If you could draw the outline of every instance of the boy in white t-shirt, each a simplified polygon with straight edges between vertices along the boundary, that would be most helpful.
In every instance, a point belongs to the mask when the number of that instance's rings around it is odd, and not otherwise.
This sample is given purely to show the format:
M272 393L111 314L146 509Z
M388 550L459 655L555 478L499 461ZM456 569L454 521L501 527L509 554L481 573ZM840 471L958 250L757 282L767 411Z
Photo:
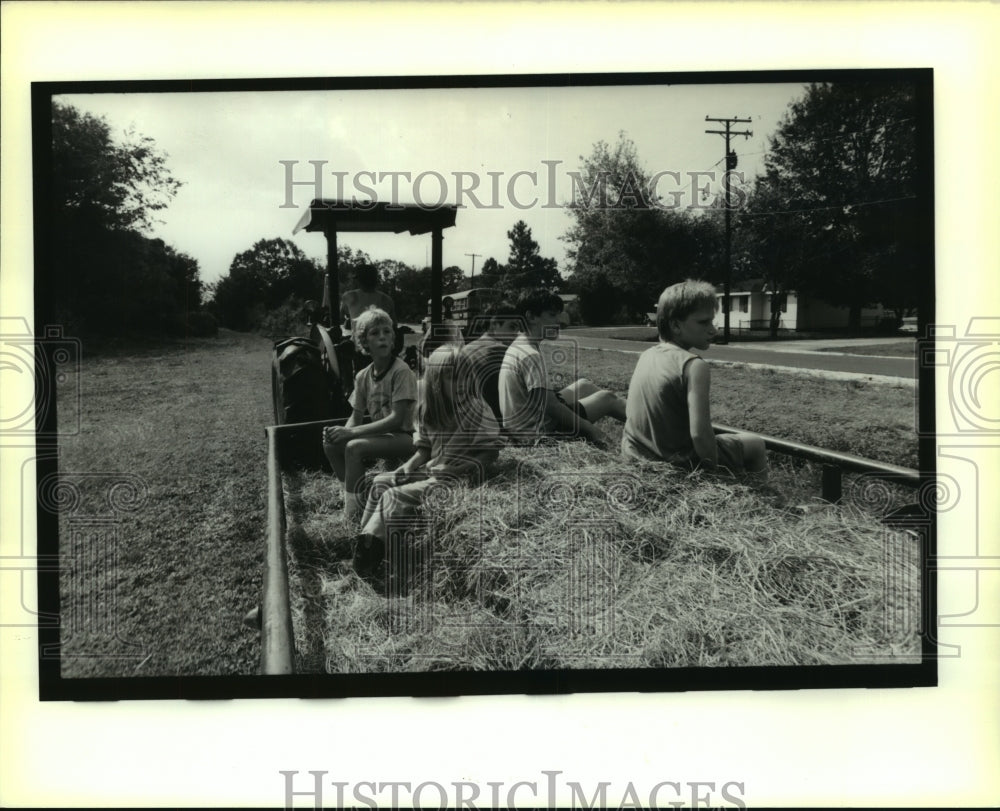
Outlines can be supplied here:
M487 326L482 335L466 344L462 351L471 364L472 371L480 388L483 398L490 407L498 423L502 420L499 401L499 377L506 351L510 344L517 335L521 325L521 319L516 315L514 304L506 300L501 300L488 305L479 317L487 321Z
M360 518L361 508L357 487L363 476L367 460L374 458L408 458L413 452L413 412L417 394L416 378L412 370L393 353L394 331L391 317L383 310L371 308L359 314L352 324L353 337L359 349L371 356L374 361L355 376L354 389L350 398L352 413L344 426L326 427L323 432L323 448L337 478L344 483L344 520L351 521ZM367 415L369 423L363 422Z
M623 423L625 419L625 402L609 391L601 389L587 379L580 379L558 391L549 387L544 361L538 348L541 340L558 337L563 301L558 295L541 288L522 295L516 306L517 314L524 318L525 328L507 348L500 371L498 390L504 430L512 442L528 445L542 436L583 437L602 447L607 448L607 440L593 422L609 415Z

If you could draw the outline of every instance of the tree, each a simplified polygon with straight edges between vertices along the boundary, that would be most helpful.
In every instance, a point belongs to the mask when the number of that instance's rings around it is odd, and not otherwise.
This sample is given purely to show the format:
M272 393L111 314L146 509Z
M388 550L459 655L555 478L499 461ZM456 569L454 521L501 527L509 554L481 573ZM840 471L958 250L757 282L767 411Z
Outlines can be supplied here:
M558 288L562 280L557 268L556 259L542 257L539 252L539 245L532 237L531 230L524 221L520 219L506 235L510 241L510 250L507 263L501 270L499 287L505 295L515 297L522 291L539 287L550 288Z
M426 290L429 290L429 275L426 288L420 271L411 265L395 260L380 260L376 264L379 269L380 286L393 300L396 310L397 320L403 322L421 321L426 307Z
M397 320L403 322L420 322L427 313L427 301L430 297L431 277L431 267L426 267L419 269L395 260L381 260L377 263L380 273L380 283L383 290L392 297L396 308ZM442 269L442 294L454 293L466 288L467 281L461 268L457 266L450 266Z
M167 275L171 281L172 296L176 304L185 312L191 312L200 308L203 290L198 262L190 256L176 250L159 239L153 239L152 242L157 252L162 252L163 262Z
M113 141L108 123L65 104L52 104L52 171L49 187L50 220L56 236L47 247L46 283L57 290L55 317L77 335L120 335L130 333L186 333L190 317L200 308L202 291L197 261L160 241L141 234L155 223L155 214L165 208L181 184L168 173L165 155L157 150L152 140L129 130L120 144Z
M485 260L478 276L476 287L485 287L500 290L502 282L503 270L494 257L490 257Z
M236 330L250 330L259 326L267 312L274 310L294 297L298 300L315 298L322 289L322 270L314 260L308 258L296 244L286 239L277 238L257 241L252 248L235 256L226 275L214 284L213 311L223 325Z
M916 147L916 91L912 84L893 82L847 82L810 85L802 99L793 103L772 139L765 161L766 172L761 190L771 204L781 204L772 217L762 218L759 228L773 227L771 237L759 232L755 238L762 246L778 241L779 216L794 217L792 229L805 241L798 257L783 257L789 264L787 271L804 291L816 293L831 303L849 307L852 326L859 326L862 306L879 301L901 313L915 299L914 282L921 267L917 249L919 224L916 187L919 171Z
M166 155L155 148L153 139L137 135L133 129L126 131L124 142L116 143L112 140L110 128L105 120L79 111L74 107L54 102L52 125L52 202L57 223L65 216L77 216L90 224L112 229L148 230L155 221L154 214L167 206L182 184L172 177L166 166Z
M524 221L520 219L507 233L510 244L507 264L499 264L493 256L486 259L474 283L476 287L492 288L508 298L515 299L524 291L540 287L551 289L560 289L564 283L554 258L540 256L538 243L533 239L531 230Z
M590 323L605 323L615 320L631 320L647 312L665 286L689 277L712 277L718 274L716 248L710 238L716 228L710 217L697 217L668 209L653 192L650 176L641 166L634 143L621 132L614 148L599 140L588 158L582 158L582 170L574 175L574 197L567 206L575 222L562 238L570 244L568 254L572 268L570 283L579 290L582 316Z
M338 245L337 253L338 277L338 283L341 294L347 290L352 289L358 286L357 271L363 267L377 266L365 252L358 249L353 250L347 245Z
M453 265L442 268L442 289L444 294L459 292L464 289L467 289L467 280L463 271L459 266ZM429 290L430 268L426 268Z
M379 287L396 301L398 295L397 278L404 277L409 272L414 271L413 267L398 260L386 259L375 261L375 265L378 271Z
M734 219L734 279L761 278L770 296L769 329L772 336L776 337L780 322L782 308L789 292L805 289L809 284L804 280L803 269L809 266L810 231L806 212L797 211L781 189L767 178L757 178L752 192Z

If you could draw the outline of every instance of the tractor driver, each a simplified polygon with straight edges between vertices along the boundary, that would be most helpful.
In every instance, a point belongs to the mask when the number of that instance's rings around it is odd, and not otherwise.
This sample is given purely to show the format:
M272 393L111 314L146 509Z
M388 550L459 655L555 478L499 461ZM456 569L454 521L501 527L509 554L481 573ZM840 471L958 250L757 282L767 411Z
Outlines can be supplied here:
M388 294L376 289L378 281L378 270L373 264L363 263L356 267L354 274L357 288L345 292L341 297L340 314L345 334L350 337L353 323L360 314L374 307L387 313L391 317L395 336L393 351L398 354L403 348L403 335L397 323L393 299ZM355 374L372 362L370 356L355 351L353 363ZM353 343L348 337L344 343L354 349Z
M341 299L340 314L345 333L350 334L353 321L363 312L373 306L386 312L392 319L395 328L396 318L393 299L385 293L376 289L378 278L377 268L373 265L365 263L355 269L355 280L358 287L343 294Z

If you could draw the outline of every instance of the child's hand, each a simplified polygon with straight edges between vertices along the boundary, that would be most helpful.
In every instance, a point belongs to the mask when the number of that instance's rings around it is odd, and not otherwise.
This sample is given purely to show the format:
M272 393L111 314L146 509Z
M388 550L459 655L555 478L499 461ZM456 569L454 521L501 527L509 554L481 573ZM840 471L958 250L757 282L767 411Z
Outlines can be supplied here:
M346 441L352 437L353 433L352 429L345 426L328 426L323 429L323 441L328 444L332 444Z
M404 464L393 471L393 484L398 485L404 483L409 477L411 473Z

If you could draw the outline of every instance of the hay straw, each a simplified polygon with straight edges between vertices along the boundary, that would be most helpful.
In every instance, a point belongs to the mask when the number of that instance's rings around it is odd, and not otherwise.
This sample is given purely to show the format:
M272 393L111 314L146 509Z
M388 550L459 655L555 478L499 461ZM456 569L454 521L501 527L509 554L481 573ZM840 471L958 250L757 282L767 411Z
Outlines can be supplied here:
M296 642L301 669L352 672L432 670L836 664L918 660L919 572L916 542L906 534L887 531L873 514L852 505L821 507L803 515L788 505L819 501L802 486L802 468L777 468L769 484L761 486L629 460L580 442L560 442L533 449L504 449L491 482L480 488L460 487L450 494L446 508L433 511L430 534L419 543L433 551L410 581L407 596L387 598L356 577L347 562L350 530L342 524L330 476L311 473L288 478L289 549Z

